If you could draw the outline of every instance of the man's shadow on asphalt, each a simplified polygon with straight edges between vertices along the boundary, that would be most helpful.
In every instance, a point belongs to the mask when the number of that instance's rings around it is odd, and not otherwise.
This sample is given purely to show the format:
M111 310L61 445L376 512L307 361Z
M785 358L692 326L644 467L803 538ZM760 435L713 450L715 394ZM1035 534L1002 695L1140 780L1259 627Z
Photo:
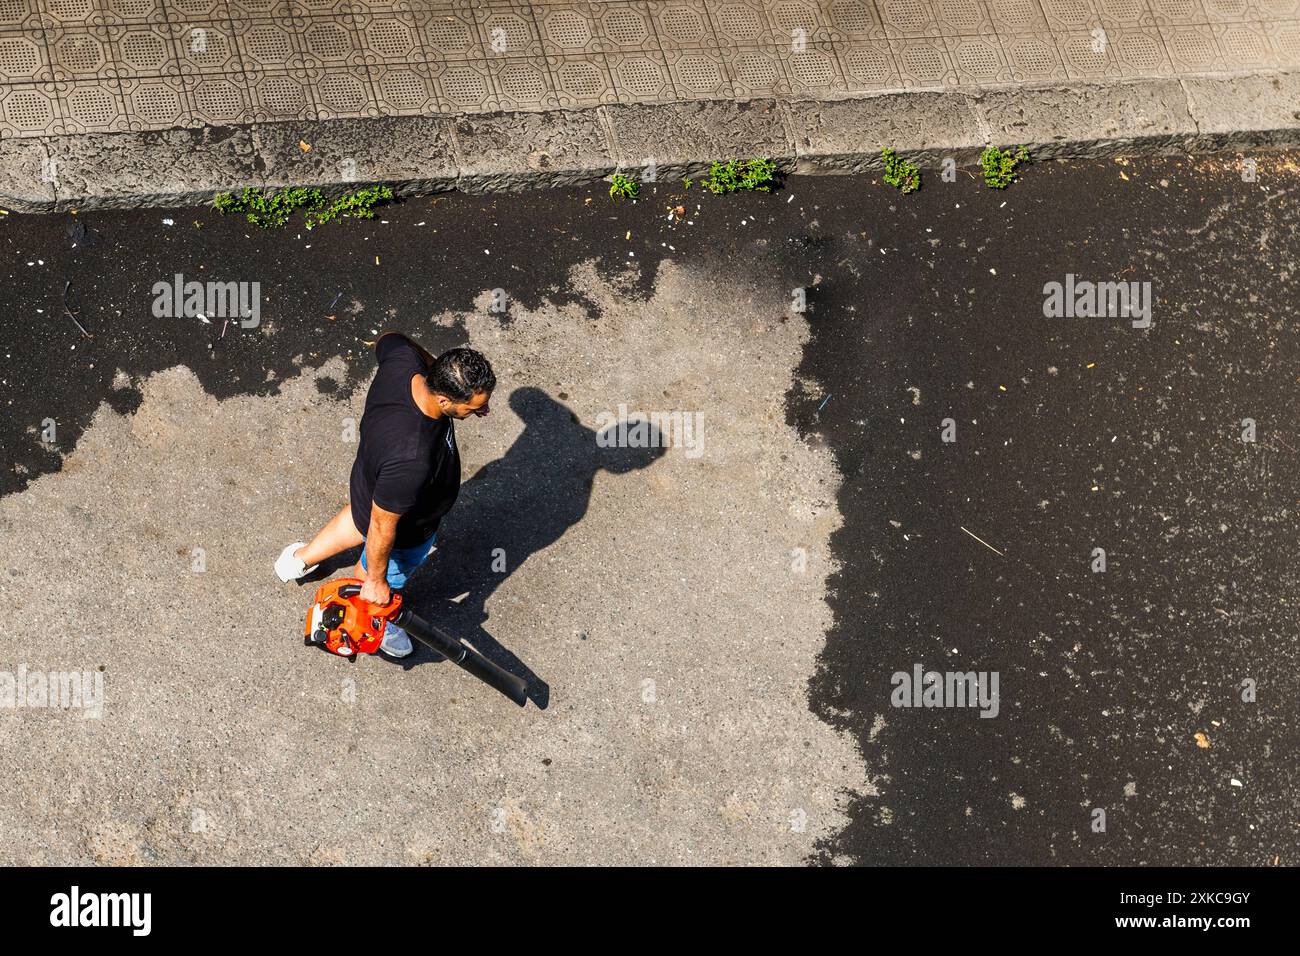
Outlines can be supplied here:
M537 387L521 387L509 396L509 406L525 422L523 430L504 456L485 465L463 485L455 505L440 525L436 552L412 577L402 594L416 612L441 629L468 642L489 659L528 682L527 695L540 709L549 705L549 685L486 629L486 604L506 580L535 554L555 543L587 514L596 473L625 474L648 466L664 454L657 427L647 422L648 447L599 447L595 430L582 425L570 410ZM446 659L416 640L414 653L398 662L405 669ZM354 549L323 564L313 579L355 564L361 551ZM512 611L520 617L531 614L526 606Z

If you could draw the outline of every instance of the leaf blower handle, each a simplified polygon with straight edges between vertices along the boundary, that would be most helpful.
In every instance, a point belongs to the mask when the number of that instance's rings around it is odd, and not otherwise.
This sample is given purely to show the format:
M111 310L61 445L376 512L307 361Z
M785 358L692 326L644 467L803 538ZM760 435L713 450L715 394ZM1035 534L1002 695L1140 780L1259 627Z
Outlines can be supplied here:
M428 646L500 692L522 707L526 704L527 683L521 678L506 671L459 640L446 634L425 621L408 608L402 608L393 619L393 623Z
M395 589L391 591L389 602L382 605L365 602L371 613L381 616L386 616L386 612L396 610L396 606L400 601L400 593ZM338 589L339 597L348 598L358 597L362 589L360 584L345 584Z

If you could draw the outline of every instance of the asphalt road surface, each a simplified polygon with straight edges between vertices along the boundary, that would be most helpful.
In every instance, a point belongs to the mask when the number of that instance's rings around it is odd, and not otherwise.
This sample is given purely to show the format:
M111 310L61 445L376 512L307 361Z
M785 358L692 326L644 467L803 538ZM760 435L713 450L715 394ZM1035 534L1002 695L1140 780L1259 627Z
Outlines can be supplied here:
M1299 171L1291 154L1260 153L1253 183L1235 157L1040 164L1004 193L988 189L969 171L905 197L867 177L791 179L771 195L710 196L675 182L646 187L637 203L615 203L599 188L491 198L451 195L388 206L375 221L264 231L206 209L0 217L0 444L0 596L11 624L0 637L0 669L102 674L103 714L0 706L4 862L1151 864L1297 864L1300 829L1296 431ZM467 484L409 598L531 685L524 711L424 652L401 667L374 657L350 665L300 645L310 589L279 585L270 566L283 544L307 536L342 504L375 337L403 329L435 351L468 341L493 358L501 385L492 416L457 426ZM259 283L260 323L153 315L154 285L183 279ZM1150 293L1150 327L1135 328L1131 314L1047 316L1044 286L1073 277ZM595 438L621 404L634 413L700 413L694 444L679 430L665 448L604 447ZM933 671L983 675L986 700L902 707L897 675Z

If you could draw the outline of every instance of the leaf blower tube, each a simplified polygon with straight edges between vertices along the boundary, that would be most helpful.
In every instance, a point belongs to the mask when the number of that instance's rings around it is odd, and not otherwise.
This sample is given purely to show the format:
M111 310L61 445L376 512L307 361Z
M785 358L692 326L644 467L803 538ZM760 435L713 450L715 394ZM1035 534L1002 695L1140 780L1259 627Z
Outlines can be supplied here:
M502 693L520 706L525 706L527 684L523 679L505 670L483 656L467 644L441 631L418 616L408 607L403 607L392 620L395 625L404 629L408 634Z

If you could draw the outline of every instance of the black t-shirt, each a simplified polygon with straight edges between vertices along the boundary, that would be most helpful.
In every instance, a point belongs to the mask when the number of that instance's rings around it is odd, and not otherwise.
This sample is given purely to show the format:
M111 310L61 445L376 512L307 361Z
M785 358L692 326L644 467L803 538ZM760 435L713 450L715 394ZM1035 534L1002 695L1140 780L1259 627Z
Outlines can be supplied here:
M428 540L458 496L462 476L451 416L432 418L422 413L411 395L411 377L426 374L427 366L419 351L403 335L385 335L376 346L378 372L368 392L360 428L360 443L350 482L350 504L354 524L363 535L368 534L373 502L384 510L400 514L394 548L410 547Z

